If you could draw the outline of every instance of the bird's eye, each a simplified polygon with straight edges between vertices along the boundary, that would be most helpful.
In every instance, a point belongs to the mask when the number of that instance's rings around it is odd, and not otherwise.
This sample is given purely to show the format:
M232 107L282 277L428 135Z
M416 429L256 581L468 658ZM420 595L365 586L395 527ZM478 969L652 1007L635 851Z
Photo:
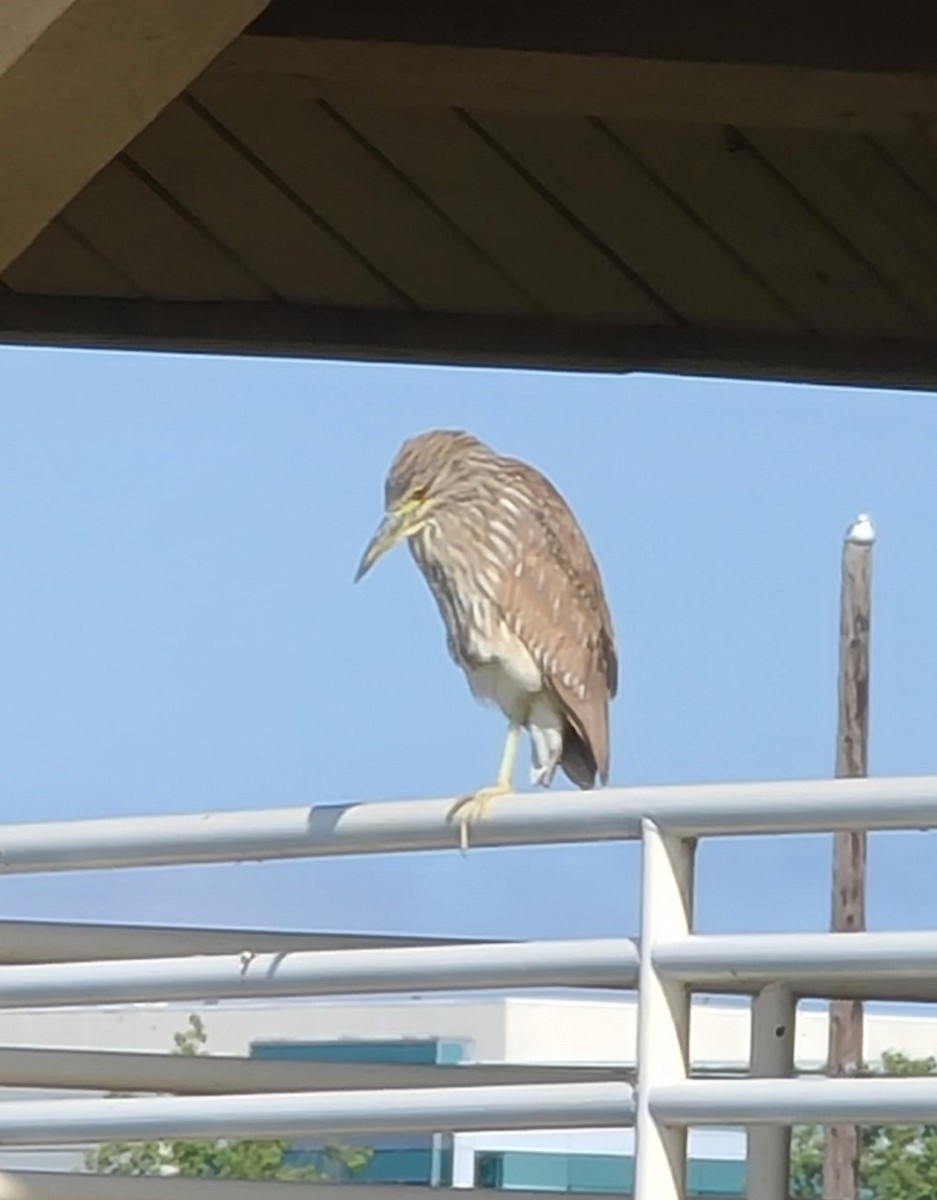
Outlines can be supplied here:
M414 501L422 501L426 496L429 490L428 485L420 485L412 490L410 494L410 499Z

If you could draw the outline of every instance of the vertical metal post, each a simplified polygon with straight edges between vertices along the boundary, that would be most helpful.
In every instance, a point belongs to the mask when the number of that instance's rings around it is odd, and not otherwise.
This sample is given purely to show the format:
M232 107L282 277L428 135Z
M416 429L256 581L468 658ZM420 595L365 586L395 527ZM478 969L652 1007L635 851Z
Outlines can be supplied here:
M872 549L875 535L870 517L861 514L847 532L843 549L842 565L836 777L866 777L868 765L869 669ZM865 927L866 839L865 832L842 831L835 833L831 929L836 932L862 931ZM827 1129L823 1171L823 1195L831 1200L854 1200L858 1196L860 1139L856 1125L837 1125ZM831 1003L828 1072L831 1077L854 1076L862 1067L863 1015L860 1001L836 1000Z
M779 984L769 984L754 997L752 1008L750 1073L754 1077L781 1078L790 1076L793 1070L796 1003L789 989ZM747 1132L746 1200L789 1200L790 1176L790 1128L786 1126L753 1126Z
M692 929L695 840L666 835L652 820L642 820L642 902L638 1028L638 1083L636 1125L635 1200L685 1200L686 1156L686 1129L663 1126L655 1119L649 1103L655 1086L685 1082L689 1073L690 990L681 983L664 979L656 970L652 956L656 943L686 938Z

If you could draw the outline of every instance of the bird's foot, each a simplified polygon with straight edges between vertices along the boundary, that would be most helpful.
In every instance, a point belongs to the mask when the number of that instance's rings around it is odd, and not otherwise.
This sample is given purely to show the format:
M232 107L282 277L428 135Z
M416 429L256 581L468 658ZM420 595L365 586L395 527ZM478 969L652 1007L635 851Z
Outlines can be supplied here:
M531 772L531 783L535 786L540 786L546 788L550 787L556 770L556 761L545 765L532 767Z
M512 787L505 783L496 783L481 788L460 798L450 809L447 815L447 821L454 821L458 823L460 848L463 854L467 851L469 842L469 828L483 819L488 806L495 798L510 794Z

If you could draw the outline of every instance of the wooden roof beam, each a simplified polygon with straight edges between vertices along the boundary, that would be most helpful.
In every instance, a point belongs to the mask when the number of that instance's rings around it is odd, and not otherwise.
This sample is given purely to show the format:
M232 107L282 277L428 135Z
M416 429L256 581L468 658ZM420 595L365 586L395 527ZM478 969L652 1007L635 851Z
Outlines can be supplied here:
M543 51L559 54L613 55L642 59L828 68L833 70L928 74L937 70L937 41L933 36L933 0L822 0L787 0L782 4L752 4L750 0L721 0L715 5L700 5L698 0L582 0L574 5L563 0L451 0L443 5L436 0L359 0L354 4L337 4L332 0L273 0L248 32L275 36Z
M339 310L263 302L173 302L31 296L0 293L0 344L40 345L288 356L364 361L610 372L647 371L694 375L933 390L937 385L937 343L865 338L828 340L809 335L781 335L585 325L524 318Z
M755 63L663 59L623 53L559 53L547 50L339 38L281 37L249 33L236 40L204 75L198 86L208 89L251 76L282 80L284 87L301 88L339 104L344 97L400 105L458 106L470 109L585 114L636 119L790 129L833 129L851 133L882 131L923 133L937 126L937 75Z
M210 61L265 7L266 0L147 0L146 4L124 0L5 0L0 35L0 266L1 271L21 253L97 171L111 159L207 66Z

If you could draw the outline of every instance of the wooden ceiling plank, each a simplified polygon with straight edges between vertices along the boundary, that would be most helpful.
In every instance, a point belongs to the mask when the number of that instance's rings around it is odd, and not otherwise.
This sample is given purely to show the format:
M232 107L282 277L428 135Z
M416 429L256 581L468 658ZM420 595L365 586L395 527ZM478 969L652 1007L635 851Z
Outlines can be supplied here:
M878 135L867 142L881 160L900 176L915 193L923 205L937 218L937 144L932 136L916 134L912 136L900 136Z
M537 304L469 237L374 149L339 113L332 113L315 98L299 95L294 88L229 88L204 95L196 89L201 103L255 155L412 298L417 309L477 312L537 312Z
M843 168L856 172L861 162L862 175L853 175L867 202L881 218L900 233L932 270L937 270L937 166L934 162L934 143L916 135L897 136L878 138L863 137L847 142L851 149L848 162ZM914 168L916 159L923 171ZM895 185L896 177L901 186Z
M2 281L17 292L69 296L133 297L141 294L122 272L111 265L59 220L46 227L36 240L3 272Z
M64 216L93 245L122 268L146 296L155 299L184 301L213 299L226 300L270 299L272 293L207 238L181 213L165 202L126 162L117 159L103 171L69 204Z
M169 106L128 148L127 154L169 193L278 296L289 301L386 308L408 306L404 298L326 228L311 217L213 126L185 97ZM297 140L303 149L307 144L304 136Z
M672 318L533 189L455 113L447 110L400 111L357 105L344 107L341 114L443 210L551 316L572 320L598 320L647 325L672 324Z
M472 114L482 126L626 261L694 327L794 330L804 327L699 221L590 119L576 116L487 113Z
M608 123L613 132L753 266L818 335L906 337L918 332L905 311L869 272L758 157L734 131L718 127L663 127L616 120Z
M131 4L124 0L4 0L0 53L0 270L14 261L85 184L147 124L265 7L266 0L151 0Z
M585 371L651 371L696 375L836 384L937 389L937 341L853 338L824 339L809 335L734 334L682 329L637 329L543 319L415 313L330 310L272 302L248 303L164 303L149 301L25 296L0 293L0 343L56 345L328 358L348 360Z
M410 42L401 34L395 39L269 37L248 35L239 38L209 67L202 82L277 76L341 104L345 100L408 106L456 106L470 109L551 113L591 113L638 120L785 128L827 128L848 132L877 131L908 132L937 118L937 89L931 74L765 64L725 60L701 61L697 54L657 58L632 50L597 49L594 53L571 53L569 43L559 50Z
M695 0L658 0L654 3L625 5L619 0L585 0L577 5L554 0L511 0L511 5L467 0L395 0L394 5L370 2L338 6L330 0L272 0L248 32L277 37L347 39L363 42L402 42L456 46L493 47L603 55L631 55L653 59L740 62L789 66L824 66L834 70L927 71L937 67L937 45L925 36L933 13L931 0L894 0L886 6L871 0L786 0L783 5L753 6L749 0L719 0L717 19Z
M861 138L824 132L786 134L776 131L742 130L749 142L803 194L808 201L851 243L894 295L904 302L923 328L933 330L937 324L937 213Z

